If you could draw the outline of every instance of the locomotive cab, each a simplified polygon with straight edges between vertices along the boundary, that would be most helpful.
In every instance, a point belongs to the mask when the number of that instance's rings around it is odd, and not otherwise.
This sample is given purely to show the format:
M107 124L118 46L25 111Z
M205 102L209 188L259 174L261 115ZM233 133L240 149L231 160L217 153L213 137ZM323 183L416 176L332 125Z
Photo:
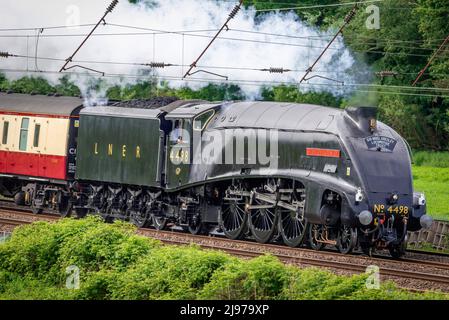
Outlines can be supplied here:
M187 104L169 113L165 118L167 121L171 122L172 131L167 135L166 148L166 176L165 184L168 189L176 189L188 183L190 180L191 167L195 160L201 160L201 146L202 133L214 116L219 105L208 104L198 105Z

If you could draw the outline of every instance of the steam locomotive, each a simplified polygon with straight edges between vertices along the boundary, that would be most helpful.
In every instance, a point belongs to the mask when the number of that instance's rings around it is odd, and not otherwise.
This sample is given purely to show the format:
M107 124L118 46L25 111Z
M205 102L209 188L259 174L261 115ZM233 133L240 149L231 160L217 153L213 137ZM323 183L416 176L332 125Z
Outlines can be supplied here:
M376 120L376 109L371 107L348 108L344 110L313 105L271 102L233 102L177 101L150 106L129 107L118 103L106 106L84 107L80 98L0 93L0 192L5 197L13 198L17 205L27 205L37 214L45 210L53 210L64 216L84 217L88 213L101 215L105 220L124 219L142 227L152 226L157 229L176 227L197 234L217 231L232 239L250 238L261 243L280 241L293 248L306 243L316 250L332 245L345 255L359 246L367 255L378 249L388 249L394 258L404 255L408 232L428 227L432 220L426 213L425 194L414 192L412 184L411 160L407 143L391 128Z

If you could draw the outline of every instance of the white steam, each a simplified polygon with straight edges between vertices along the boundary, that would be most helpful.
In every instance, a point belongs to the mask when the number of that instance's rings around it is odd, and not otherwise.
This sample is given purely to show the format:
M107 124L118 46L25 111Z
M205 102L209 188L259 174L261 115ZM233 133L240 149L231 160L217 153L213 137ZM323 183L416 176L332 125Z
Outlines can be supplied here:
M120 0L119 4L106 19L107 25L101 25L68 66L79 64L105 73L108 84L124 84L146 79L155 72L161 80L166 79L175 87L187 85L194 88L208 84L197 80L225 81L218 77L204 73L197 73L187 81L179 80L189 67L169 67L152 71L148 68L128 65L87 63L86 61L137 63L161 62L179 65L190 65L207 45L211 38L221 26L236 3L229 1L195 0L158 0L153 8L144 3L134 5L125 0ZM331 31L324 33L303 23L294 13L273 13L257 19L255 9L243 9L229 24L230 30L222 33L221 38L253 40L254 42L218 39L197 65L206 66L258 69L272 67L299 70L281 74L249 70L197 68L193 71L205 70L229 77L229 83L236 81L249 97L257 97L262 84L285 82L299 82L305 71L321 52L328 41ZM0 15L0 29L13 28L27 28L90 24L98 22L111 0L41 0L37 1L21 0L3 0ZM65 59L71 55L92 27L87 26L75 28L45 29L37 39L38 30L0 30L0 50L15 54L33 56L38 43L38 57ZM356 62L340 37L318 64L311 76L318 75L348 83L356 83ZM0 58L0 72L10 69L36 71L35 58ZM38 70L55 72L39 74L54 83L60 76L57 72L65 62L61 61L36 60ZM312 88L340 93L345 91L338 83L320 78L313 78L309 83L322 84L317 86L304 85L304 91ZM86 95L93 79L82 74L70 76ZM184 35L169 33L149 34L153 31L114 26L110 24L170 31L186 31ZM5 72L11 80L27 74L16 72ZM285 37L236 31L243 30L262 33L288 35ZM68 71L83 73L87 70L76 68ZM211 30L192 33L186 32L192 30Z

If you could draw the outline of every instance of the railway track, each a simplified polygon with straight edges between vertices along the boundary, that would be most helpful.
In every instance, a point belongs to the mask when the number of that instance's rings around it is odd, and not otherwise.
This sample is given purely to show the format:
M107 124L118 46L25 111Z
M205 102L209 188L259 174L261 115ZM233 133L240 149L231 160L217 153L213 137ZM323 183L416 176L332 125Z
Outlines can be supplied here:
M23 209L7 209L2 206L0 208L0 223L4 222L6 224L12 224L16 223L21 224L28 224L39 221L56 221L60 219L58 216L49 214L41 214L37 215Z
M434 282L440 284L449 291L449 263L445 263L430 261L422 261L411 259L395 260L375 257L373 258L357 256L344 256L340 253L326 252L319 252L307 249L299 248L291 248L283 246L270 244L261 245L261 244L235 240L231 241L221 238L206 236L193 236L189 234L180 234L168 231L160 231L149 229L141 229L137 233L147 236L158 239L167 244L182 245L187 245L192 243L197 244L206 249L221 250L234 255L246 258L252 258L267 253L273 254L285 263L301 266L310 266L349 271L353 273L364 273L369 265L376 265L380 267L380 274L384 276L411 279ZM423 266L436 268L444 272L436 274L421 271ZM408 265L408 270L403 268L404 263ZM413 268L420 269L420 271L412 271Z
M196 244L205 249L221 250L235 256L246 258L253 258L267 253L275 256L285 263L303 267L316 267L325 268L339 272L353 274L364 273L368 266L374 265L379 267L382 279L390 279L396 282L399 286L413 290L436 289L449 292L449 258L446 262L414 259L407 258L399 260L383 257L369 257L358 255L343 255L339 253L330 251L318 251L302 248L292 248L275 244L261 244L253 242L236 240L232 241L225 238L213 236L195 236L190 234L171 231L160 231L152 229L139 229L137 234L157 239L167 244L176 245L183 245ZM58 216L46 214L36 215L21 209L6 208L2 205L0 209L0 225L8 225L13 228L20 225L27 224L37 221L58 221Z

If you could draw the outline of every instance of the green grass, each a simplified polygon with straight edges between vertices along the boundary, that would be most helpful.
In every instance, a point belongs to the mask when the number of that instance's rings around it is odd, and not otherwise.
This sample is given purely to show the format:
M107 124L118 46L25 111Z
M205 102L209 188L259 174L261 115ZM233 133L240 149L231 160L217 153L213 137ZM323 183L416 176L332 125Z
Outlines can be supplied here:
M441 152L421 151L417 151L413 153L413 159L414 165L418 166L435 167L444 168L448 168L449 166L449 152Z
M427 208L428 212L434 219L445 220L449 220L449 167L443 168L430 167L422 166L423 167L415 166L413 168L414 186L416 191L420 191L425 193L427 201Z

